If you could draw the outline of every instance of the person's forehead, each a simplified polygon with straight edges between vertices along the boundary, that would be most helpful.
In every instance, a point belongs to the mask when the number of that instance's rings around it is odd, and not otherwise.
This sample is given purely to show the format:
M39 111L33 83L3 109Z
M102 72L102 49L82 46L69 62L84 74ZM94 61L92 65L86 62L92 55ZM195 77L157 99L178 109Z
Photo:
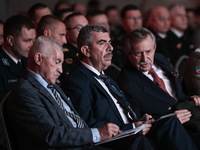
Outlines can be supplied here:
M77 24L81 25L86 23L87 25L88 23L88 22L86 18L82 15L78 16L75 16L70 19L72 25L75 25L73 24L77 25Z
M93 39L97 41L101 40L101 39L105 40L110 41L110 37L108 33L109 32L98 32L94 31L92 33L93 35Z
M103 20L106 21L107 21L107 16L104 14L99 14L101 15L97 15L93 17L92 17L90 21L91 21L91 23L99 22Z
M43 16L51 14L51 12L49 8L48 7L44 7L46 8L43 8L35 10L36 17L41 18Z
M131 16L136 16L141 15L141 14L140 10L128 10L126 13L126 17Z

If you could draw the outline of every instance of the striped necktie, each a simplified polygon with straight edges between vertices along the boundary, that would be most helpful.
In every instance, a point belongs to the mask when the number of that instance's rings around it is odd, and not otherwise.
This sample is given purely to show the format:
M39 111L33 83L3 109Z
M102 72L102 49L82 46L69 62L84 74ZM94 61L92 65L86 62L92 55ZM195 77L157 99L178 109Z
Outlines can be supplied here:
M52 92L55 97L55 98L57 101L60 107L65 113L67 115L73 119L77 124L77 127L80 128L84 128L84 123L80 117L74 114L69 112L65 109L63 104L59 96L58 95L57 91L56 90L51 83L50 85L46 86L50 89L51 89Z

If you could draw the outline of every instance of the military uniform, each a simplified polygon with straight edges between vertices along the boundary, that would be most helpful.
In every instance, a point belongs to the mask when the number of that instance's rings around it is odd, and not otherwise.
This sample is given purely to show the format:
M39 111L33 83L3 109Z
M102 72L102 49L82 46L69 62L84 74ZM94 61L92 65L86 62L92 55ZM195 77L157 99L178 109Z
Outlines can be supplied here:
M120 68L122 68L125 63L126 63L127 59L127 57L124 51L125 41L126 35L127 37L127 32L121 28L121 30L119 34L117 35L112 44L114 48L113 52L113 56L112 63L113 63L119 67Z
M200 49L198 49L190 55L188 60L187 61L185 69L183 74L185 86L186 86L187 94L191 96L192 95L199 95L200 97Z
M169 61L170 59L170 52L171 54L170 49L169 45L170 45L167 40L167 34L165 38L163 38L160 36L159 35L159 34L154 31L150 28L147 28L155 35L156 41L156 52L163 54Z
M173 66L175 66L175 65L177 61L180 57L180 56L185 55L189 56L194 50L194 46L191 41L188 35L186 34L188 33L183 33L185 34L181 37L180 38L175 35L170 29L167 34L167 40L169 44L170 48L169 47L170 53L170 61Z
M22 58L21 61L21 66L20 64L16 64L3 50L1 46L0 49L0 101L2 100L5 95L8 91L12 90L12 89L17 81L18 81L19 77L23 74L23 72L27 67L27 58Z
M68 42L68 43L63 45L64 51L65 49L64 56L64 61L68 64L69 68L70 72L71 71L76 68L79 63L78 53L78 49Z

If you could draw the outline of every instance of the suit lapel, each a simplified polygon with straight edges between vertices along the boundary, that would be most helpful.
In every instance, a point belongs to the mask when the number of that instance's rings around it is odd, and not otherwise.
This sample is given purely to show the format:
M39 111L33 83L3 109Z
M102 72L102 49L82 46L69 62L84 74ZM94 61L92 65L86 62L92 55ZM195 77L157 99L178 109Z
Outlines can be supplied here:
M167 93L164 91L158 86L147 77L141 72L139 71L129 62L129 67L131 67L131 68L127 70L130 70L131 78L135 78L134 79L133 81L137 81L136 82L140 88L142 88L145 93L160 100L170 104L173 103L170 101L173 101L174 104L174 99Z
M88 79L95 85L106 98L108 101L113 111L120 121L123 122L123 119L122 119L120 114L117 108L112 99L106 91L94 77L90 71L84 66L81 64L78 69L84 74L85 74Z
M70 120L68 118L65 114L63 110L60 107L52 96L38 81L27 71L26 70L23 76L28 79L33 86L38 89L38 92L42 95L54 106L57 111L58 115L62 120L68 124L69 124ZM73 127L72 123L71 126Z

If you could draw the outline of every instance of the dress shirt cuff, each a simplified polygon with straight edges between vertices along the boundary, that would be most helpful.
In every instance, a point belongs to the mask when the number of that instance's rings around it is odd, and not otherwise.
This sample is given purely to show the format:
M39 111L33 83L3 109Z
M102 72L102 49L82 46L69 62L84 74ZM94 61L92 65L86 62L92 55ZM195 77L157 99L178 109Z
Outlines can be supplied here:
M100 134L97 128L91 128L93 138L93 142L96 143L100 141Z
M132 123L133 129L136 128L134 123Z

